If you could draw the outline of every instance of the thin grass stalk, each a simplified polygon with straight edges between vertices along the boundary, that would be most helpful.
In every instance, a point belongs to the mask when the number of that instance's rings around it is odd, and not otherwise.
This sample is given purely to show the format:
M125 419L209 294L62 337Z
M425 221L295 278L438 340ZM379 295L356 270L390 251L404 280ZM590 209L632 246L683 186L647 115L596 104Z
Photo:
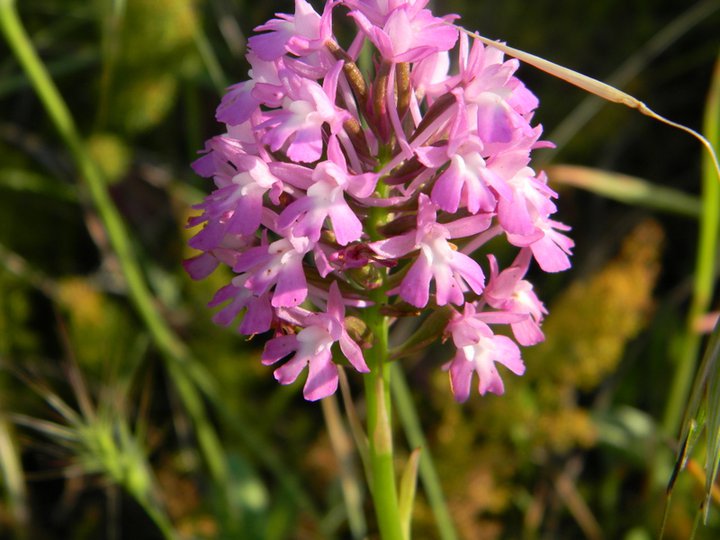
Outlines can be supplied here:
M12 50L32 84L40 100L63 141L69 150L105 227L112 246L118 257L127 285L130 299L161 353L182 400L196 427L199 444L213 479L220 486L227 487L227 469L221 445L212 425L207 417L197 385L208 391L210 383L208 378L193 361L188 350L166 323L155 306L153 296L143 276L131 245L128 232L116 207L111 199L102 173L86 149L67 106L47 72L26 33L16 10L14 0L0 0L0 28Z

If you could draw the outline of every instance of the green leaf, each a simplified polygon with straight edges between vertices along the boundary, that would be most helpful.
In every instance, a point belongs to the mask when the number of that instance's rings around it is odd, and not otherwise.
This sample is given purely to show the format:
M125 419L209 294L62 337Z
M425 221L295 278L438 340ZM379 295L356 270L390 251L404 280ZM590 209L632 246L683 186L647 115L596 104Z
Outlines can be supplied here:
M608 171L585 167L569 165L554 165L546 169L550 182L577 187L591 192L626 204L646 207L695 218L699 217L701 210L701 202L699 198L674 189L658 186L644 179Z
M425 319L416 332L401 345L389 351L391 360L395 360L404 357L410 356L421 351L442 337L448 322L456 311L447 305L437 309Z
M64 201L73 202L77 202L77 193L73 187L59 182L55 179L33 173L27 170L11 168L4 168L0 170L0 188L41 195Z
M706 523L709 509L713 485L717 476L720 465L720 320L714 331L703 362L707 362L708 381L707 394L707 419L706 482L705 514L704 518Z

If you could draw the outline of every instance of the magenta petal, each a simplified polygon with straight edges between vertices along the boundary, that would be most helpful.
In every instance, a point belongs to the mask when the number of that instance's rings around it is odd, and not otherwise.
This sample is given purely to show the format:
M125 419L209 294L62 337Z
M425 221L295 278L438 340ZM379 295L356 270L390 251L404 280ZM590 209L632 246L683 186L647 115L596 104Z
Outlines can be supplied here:
M463 295L459 288L459 285L452 274L451 269L446 265L437 265L432 268L436 292L436 303L441 306L445 305L449 302L459 305L463 303Z
M428 168L438 168L445 164L448 160L447 151L447 146L427 146L415 149L415 152L420 162Z
M216 248L220 245L225 234L226 228L225 224L215 221L208 221L205 227L200 231L188 242L190 246L196 249L204 251L209 251Z
M509 267L499 274L497 274L497 263L493 258L490 265L494 265L493 277L489 283L486 293L489 302L495 307L501 307L495 303L502 303L509 299L514 292L517 285L524 275L526 270L518 267Z
M373 193L377 184L378 178L377 173L366 173L350 177L350 185L347 190L352 196L359 198L365 198L371 196Z
M485 278L482 269L477 262L460 252L454 252L452 261L451 262L451 267L458 272L476 294L479 294L483 291Z
M432 269L429 264L426 257L421 253L406 275L403 279L399 288L400 296L409 303L417 307L423 307L428 304L429 296L429 288L432 275Z
M248 120L253 112L258 106L258 102L252 95L253 86L250 81L247 81L231 86L223 97L221 103L216 112L216 119L220 122L231 125L239 125Z
M301 358L296 355L282 366L274 371L274 377L281 385L287 385L295 382L298 377L308 363L306 358Z
M477 113L478 134L484 142L491 142L506 143L511 141L513 132L511 118L509 112L501 102L499 97L484 100L485 102L479 105Z
M497 356L494 360L508 368L512 372L517 375L522 375L525 371L525 366L521 358L520 351L517 345L509 338L505 336L496 336L492 339L495 346Z
M263 192L259 190L255 190L241 197L238 201L232 217L228 223L227 232L245 235L250 235L255 233L260 225L263 206Z
M283 268L279 275L275 291L272 300L273 307L293 307L302 303L307 296L307 283L301 262L289 264Z
M326 397L333 394L337 390L338 382L338 370L336 365L332 362L330 351L327 350L312 359L309 364L309 369L308 376L303 393L306 400L311 401L315 401Z
M448 168L437 180L431 192L431 200L442 209L448 212L453 213L457 211L460 201L463 184L463 165L460 160L453 158L451 164Z
M291 335L282 335L272 339L266 343L261 358L262 363L265 365L270 365L280 360L296 350L298 346L297 336L293 334Z
M248 40L248 46L261 60L270 61L274 60L285 54L287 42L290 36L289 33L273 32L268 33L253 35Z
M233 320L237 317L241 310L244 309L252 298L252 294L249 290L242 288L237 288L231 285L223 289L229 289L232 292L231 301L222 309L215 314L212 319L214 323L223 326L227 326L231 324ZM222 288L215 296L210 305L216 301L217 295L223 291Z
M359 239L362 235L362 224L350 207L345 204L332 206L329 210L329 215L336 238L337 242L342 246Z
M312 186L314 182L312 178L312 169L307 167L291 163L275 162L271 162L268 166L271 174L284 182L301 189L307 189Z
M219 263L218 259L209 253L203 253L199 255L183 261L183 266L192 279L196 280L203 279L211 274L217 267Z
M320 126L313 126L297 131L295 137L288 147L287 151L287 155L291 160L299 162L310 163L317 161L321 156L323 147L323 143L321 133Z
M309 197L305 196L298 199L289 204L281 213L278 219L277 225L279 229L285 229L291 226L293 222L301 218L306 213L313 209L313 200Z
M370 371L364 359L360 346L354 341L350 337L344 330L339 341L340 347L344 355L357 371L361 373L367 373Z
M238 294L240 288L232 284L229 284L224 286L215 293L212 299L208 304L209 307L214 307L222 304L230 299L234 297Z
M500 198L498 202L498 218L502 226L508 233L527 236L533 233L535 227L529 213L527 201L521 192L515 191L511 200Z
M271 327L273 314L268 294L264 294L250 303L241 324L238 329L240 333L247 335L252 335L262 333L268 331Z
M415 249L415 233L411 232L403 235L389 238L389 239L376 242L369 244L369 247L379 255L388 258L397 258L406 254Z
M191 167L195 173L202 177L209 178L213 176L216 173L215 158L211 150L191 163Z
M478 391L480 395L485 395L488 391L501 396L504 392L504 385L502 379L493 364L491 363L486 369L478 370L479 379L478 386Z
M450 380L452 392L458 402L463 402L469 398L473 372L473 364L467 360L462 352L459 351L451 363L449 369Z
M345 311L343 300L336 281L332 281L334 282L330 285L328 299L326 312L334 319L342 323Z
M546 235L542 238L530 245L534 257L542 269L546 272L559 272L570 268L571 264L569 258L565 252Z
M539 326L529 315L525 320L511 325L514 336L519 343L524 346L531 346L539 343L544 340L544 335Z
M459 219L443 225L448 231L451 238L459 238L473 236L485 231L491 226L493 214L489 213L483 213Z
M327 255L323 250L317 247L313 251L315 265L321 277L324 278L332 272L334 268L330 263L328 259Z

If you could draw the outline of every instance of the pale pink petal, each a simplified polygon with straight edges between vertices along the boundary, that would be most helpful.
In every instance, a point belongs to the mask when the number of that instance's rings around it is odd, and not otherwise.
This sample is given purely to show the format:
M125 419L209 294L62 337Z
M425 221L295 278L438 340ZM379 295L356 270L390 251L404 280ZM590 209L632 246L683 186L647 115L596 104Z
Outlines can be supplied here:
M337 204L329 207L329 215L336 238L337 242L342 246L361 238L363 231L363 227L361 222L347 204Z
M342 322L344 318L345 310L342 297L338 285L336 281L333 281L329 289L326 313L336 320Z
M492 338L495 349L496 356L493 360L503 365L516 375L522 375L525 371L525 366L521 358L520 351L518 347L509 337L499 335Z
M269 365L273 364L287 356L298 348L297 335L282 335L268 341L265 346L261 358L261 360L264 365Z
M193 280L197 280L206 278L216 269L219 263L218 259L211 254L206 252L191 258L183 261L183 267Z
M485 277L482 269L476 261L461 252L454 252L450 265L467 283L476 294L482 293L485 285Z
M432 269L428 262L427 258L421 253L416 262L412 264L411 268L403 279L399 288L399 293L402 298L409 303L417 307L423 307L428 304L430 282L433 276Z
M316 161L321 157L323 146L322 135L320 127L313 125L297 131L294 138L287 148L287 155L291 160L304 163L311 163Z
M533 318L528 315L525 320L511 325L514 336L519 343L524 346L531 346L544 341L544 335L538 324Z
M248 308L238 329L241 334L248 335L260 334L268 331L271 327L273 315L272 308L268 294L267 293L255 299L248 304Z
M308 376L303 393L305 399L309 401L315 401L326 397L333 394L337 390L338 384L338 371L337 367L332 361L330 352L328 350L322 352L313 358L309 363Z
M464 165L464 161L457 156L453 156L450 166L445 171L437 180L431 192L431 200L442 209L448 212L453 213L457 211L459 205L463 185Z
M354 341L350 337L344 330L343 333L339 341L340 347L344 355L357 371L361 373L368 373L370 370L365 361L360 346Z
M452 392L458 402L463 402L467 400L470 394L470 390L471 386L474 368L472 363L465 358L461 351L459 351L449 366L449 371L451 387Z
M289 264L283 267L282 271L278 275L277 285L272 300L273 307L293 307L302 303L307 298L307 283L304 271L300 262L293 264Z
M415 233L411 232L403 235L392 237L388 239L371 243L369 246L374 252L383 257L390 258L398 258L416 249L415 238Z
M296 355L283 365L274 371L274 377L280 384L285 385L291 384L296 381L298 377L308 364L307 358L303 358Z
M502 380L493 363L491 362L478 367L477 371L479 379L478 384L478 393L481 395L485 395L488 391L501 396L504 392L504 385Z
M443 265L438 265L432 267L435 284L436 294L436 303L441 306L451 303L458 305L464 304L464 296L458 282L453 275L450 267Z

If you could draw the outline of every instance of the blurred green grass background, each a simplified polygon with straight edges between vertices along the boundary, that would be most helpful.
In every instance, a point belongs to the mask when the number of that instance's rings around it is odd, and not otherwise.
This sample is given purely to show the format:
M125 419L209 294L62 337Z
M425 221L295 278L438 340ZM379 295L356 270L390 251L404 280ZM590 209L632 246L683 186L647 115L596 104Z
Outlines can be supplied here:
M183 346L165 348L138 308L102 216L18 61L0 39L0 461L3 495L0 505L0 537L33 539L168 538L312 539L374 538L372 519L352 518L342 502L339 470L320 407L303 402L297 386L279 388L259 359L262 339L246 341L229 329L215 327L205 305L227 277L217 274L200 284L189 281L179 263L190 254L184 222L209 187L188 168L205 139L221 131L213 116L223 86L246 78L245 37L275 12L292 12L292 2L257 3L241 0L25 0L17 6L28 33L63 96L127 228L127 238L152 293L152 307ZM571 224L577 248L570 273L537 279L535 287L550 309L545 344L526 351L527 374L508 383L505 396L475 397L466 405L456 405L440 368L448 353L440 343L404 366L459 537L467 539L657 538L666 509L665 490L672 468L686 395L675 389L688 342L686 319L694 304L699 206L694 213L648 207L652 195L629 203L559 184L561 220ZM631 57L638 68L623 87L663 115L700 130L719 46L720 2L704 1L694 6L672 0L536 1L434 2L437 13L460 13L463 26L606 81ZM536 118L559 149L537 153L544 166L569 163L628 174L697 199L701 193L701 148L694 139L617 105L605 105L573 135L556 129L578 120L574 108L586 98L581 91L525 65L519 74L542 101ZM665 538L689 539L704 492L701 450L678 481L666 518ZM421 489L413 522L415 538L437 538L432 511ZM720 518L715 508L695 538L717 538Z

